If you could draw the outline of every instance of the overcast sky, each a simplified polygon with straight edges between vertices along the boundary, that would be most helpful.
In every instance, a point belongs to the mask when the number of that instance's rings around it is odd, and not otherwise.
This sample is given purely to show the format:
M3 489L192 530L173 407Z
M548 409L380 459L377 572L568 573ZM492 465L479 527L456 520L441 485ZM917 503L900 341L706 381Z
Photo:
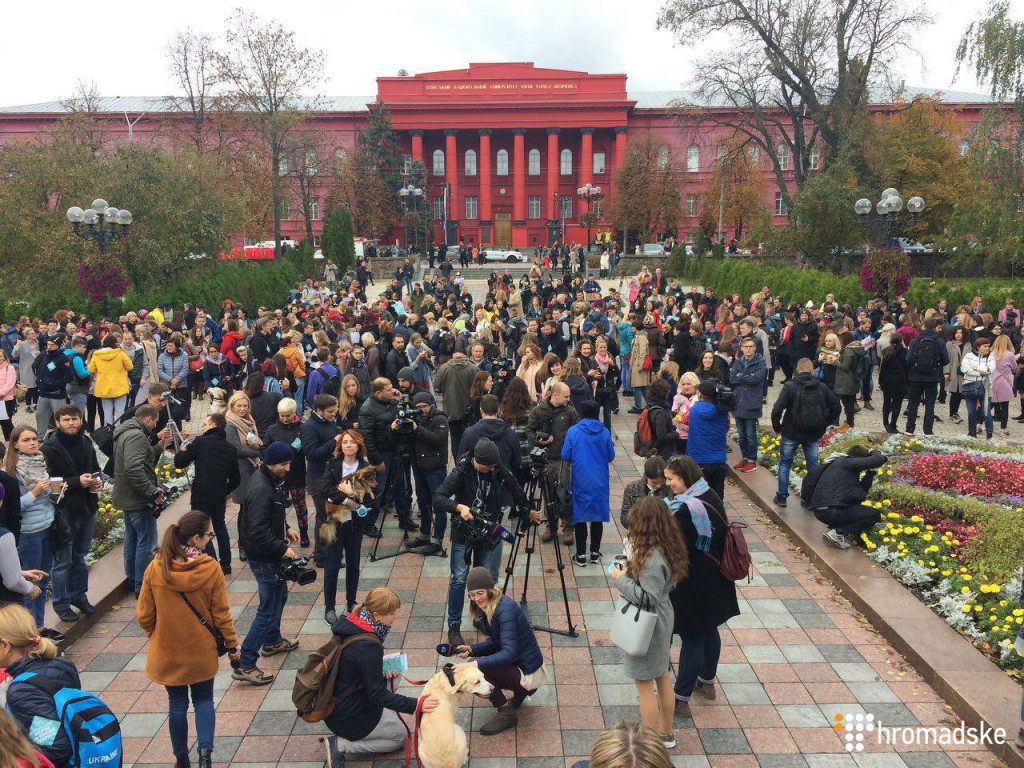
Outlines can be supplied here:
M326 51L328 80L321 90L328 95L375 94L377 75L394 75L402 67L411 73L463 68L470 62L503 61L533 61L538 66L627 74L630 91L673 90L684 87L692 73L690 63L707 51L707 43L677 45L669 34L655 29L659 0L520 0L499 3L494 0L443 0L439 2L370 2L350 0L302 0L285 4L277 0L247 0L246 6L264 18L275 19L296 32L301 44ZM0 61L8 75L0 88L0 106L55 100L71 95L79 78L95 81L102 96L154 96L175 93L168 71L164 48L175 29L190 26L218 36L238 0L177 0L171 3L143 2L95 6L66 0L43 3L9 2L4 6L5 38L0 49ZM907 84L972 91L982 90L969 73L953 82L955 48L967 24L985 7L986 0L948 0L929 4L937 22L922 33L918 55L908 55L901 61L898 74ZM1024 12L1024 0L1010 0L1019 12Z

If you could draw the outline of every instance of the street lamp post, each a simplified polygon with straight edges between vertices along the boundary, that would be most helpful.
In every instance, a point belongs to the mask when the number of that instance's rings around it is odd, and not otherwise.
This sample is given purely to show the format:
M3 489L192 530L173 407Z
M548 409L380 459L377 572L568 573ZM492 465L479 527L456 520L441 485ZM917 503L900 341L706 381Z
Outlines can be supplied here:
M418 213L418 209L419 201L423 194L423 190L410 182L401 188L398 193L401 198L404 209L406 213L410 213L410 205L412 212ZM417 237L415 229L413 235L413 250L416 251L417 245Z
M588 183L582 187L578 188L577 193L578 197L587 204L586 218L587 236L586 252L590 253L591 235L591 229L593 222L593 216L591 215L592 205L599 201L603 196L601 188Z
M895 188L889 188L883 191L879 201L874 207L868 198L859 199L853 206L860 219L860 223L881 241L883 249L896 249L900 248L898 240L904 230L918 222L926 204L922 197L915 196L906 201L906 207L911 216L908 218L896 216L903 210L904 202ZM869 218L873 206L878 215L873 219Z
M77 206L69 208L66 215L74 234L95 243L101 255L105 255L109 244L113 241L127 236L132 222L132 214L128 210L109 207L104 199L95 199L89 209L83 209Z

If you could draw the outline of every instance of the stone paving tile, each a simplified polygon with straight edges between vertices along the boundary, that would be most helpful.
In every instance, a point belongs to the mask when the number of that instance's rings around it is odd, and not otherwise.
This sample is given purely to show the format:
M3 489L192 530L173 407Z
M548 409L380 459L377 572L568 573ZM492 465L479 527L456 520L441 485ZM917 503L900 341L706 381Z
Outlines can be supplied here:
M730 517L743 519L756 571L751 582L737 586L743 613L723 628L717 700L693 699L693 719L675 718L676 745L671 762L678 768L840 768L929 768L933 766L976 765L981 753L970 751L899 751L875 745L856 755L847 754L832 725L836 713L871 712L885 724L948 725L952 717L941 700L781 533L731 485L727 489ZM470 768L566 768L586 755L600 730L623 719L639 719L636 687L622 672L622 654L607 638L614 594L604 568L565 569L572 621L581 632L577 638L537 633L543 654L551 668L553 681L527 702L516 731L485 738L475 731L490 717L485 701L464 699L457 721L469 730ZM290 593L283 627L300 638L300 651L261 661L263 668L281 675L272 687L254 688L230 680L226 665L215 680L218 729L214 761L222 766L306 768L321 766L323 724L308 724L295 717L290 698L291 682L310 651L329 639L318 583ZM134 601L126 599L73 646L68 655L80 665L84 687L99 692L122 719L127 766L172 763L166 720L166 691L145 676L146 638L134 620ZM399 591L405 604L386 645L406 651L415 674L429 675L441 662L433 647L444 639L444 606L448 567L446 559L409 556L363 564L360 592L385 584ZM531 617L565 628L567 621L552 546L542 545L534 555L527 595ZM612 476L613 518L617 520L622 484L639 475L639 460L631 454L632 417L615 416L618 459ZM229 594L238 629L244 631L255 612L255 580L241 562L229 578ZM394 753L371 761L349 761L350 768L402 768L402 754ZM621 534L614 523L605 530L604 555L621 552ZM520 565L510 588L518 600L522 590ZM382 548L398 539L389 520Z

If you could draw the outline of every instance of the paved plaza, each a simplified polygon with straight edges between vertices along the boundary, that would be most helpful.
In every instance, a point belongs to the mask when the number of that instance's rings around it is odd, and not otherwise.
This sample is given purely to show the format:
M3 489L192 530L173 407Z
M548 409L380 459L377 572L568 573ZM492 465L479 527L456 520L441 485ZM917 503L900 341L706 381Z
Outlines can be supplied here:
M787 539L756 510L733 484L727 488L730 517L744 519L755 565L753 582L739 586L741 615L723 628L723 655L719 671L720 695L715 702L694 699L692 720L677 719L673 764L681 768L762 766L766 768L926 768L999 765L988 751L944 752L934 745L901 752L868 741L864 752L849 754L834 728L835 714L871 713L885 725L956 726L958 718ZM639 719L635 685L623 675L619 650L608 640L614 594L605 567L572 568L563 546L564 570L577 638L537 634L554 683L541 689L522 709L517 730L486 738L475 732L491 715L488 703L465 696L459 718L468 732L472 768L561 768L587 756L598 731L622 719ZM300 650L260 662L279 676L272 686L259 688L231 680L226 658L216 679L217 729L215 765L322 766L321 725L309 725L296 718L290 697L294 675L309 652L330 638L318 582L291 591L282 628L286 636L298 636ZM146 639L135 620L134 601L126 599L68 650L87 688L100 693L122 720L127 764L172 764L166 721L167 693L144 675ZM372 563L367 560L372 540L365 540L360 592L385 584L400 593L404 603L385 647L408 653L411 679L424 679L443 663L433 648L445 639L444 614L449 572L447 559L408 554ZM533 621L565 628L566 620L552 544L545 544L533 561L527 598ZM612 517L617 520L623 485L640 476L640 463L625 446L631 443L633 419L625 414L614 418L617 458L612 469ZM237 563L228 588L238 631L245 633L257 608L256 584L247 568ZM614 523L605 533L605 561L622 550L620 533ZM394 551L399 535L390 519L380 552ZM374 760L374 767L399 768L405 755L397 753ZM518 601L526 567L521 555L511 590Z

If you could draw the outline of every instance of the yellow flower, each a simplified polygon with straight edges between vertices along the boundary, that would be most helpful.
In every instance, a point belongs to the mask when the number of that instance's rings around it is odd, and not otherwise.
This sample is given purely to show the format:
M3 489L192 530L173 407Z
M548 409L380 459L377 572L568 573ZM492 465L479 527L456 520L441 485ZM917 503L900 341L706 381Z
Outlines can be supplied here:
M999 605L1005 607L1007 604L1007 600L1004 599L999 601Z
M882 504L887 507L891 505L891 501L888 499L883 499Z
M960 589L962 594L967 594L970 592L970 588L966 586L964 586Z
M969 574L965 574L961 577L966 581L970 581L973 577Z
M975 605L973 609L977 612L979 612L982 610L982 606L980 605Z
M966 613L970 613L972 609L970 605L969 604L965 604L962 608L963 612Z
M943 570L941 573L942 576L947 577L951 575L952 571L947 569L948 570Z

